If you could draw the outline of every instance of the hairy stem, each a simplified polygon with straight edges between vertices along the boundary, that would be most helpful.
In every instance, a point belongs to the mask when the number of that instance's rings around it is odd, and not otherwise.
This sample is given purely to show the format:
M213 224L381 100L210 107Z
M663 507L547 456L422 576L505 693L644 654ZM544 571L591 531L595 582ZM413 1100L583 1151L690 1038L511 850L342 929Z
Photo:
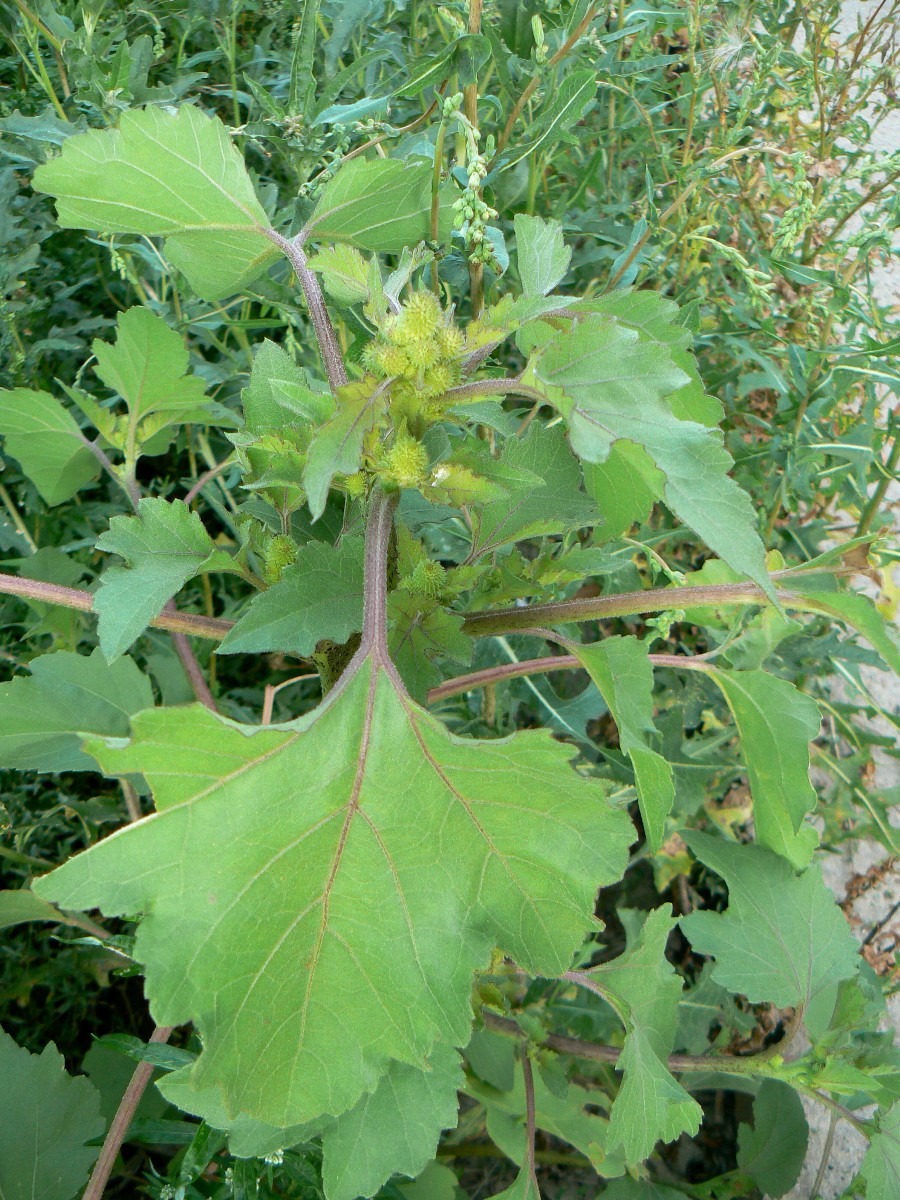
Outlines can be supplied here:
M0 573L0 593L57 605L89 613L93 611L94 594L84 589L67 587L19 576ZM223 639L235 622L198 615L179 612L174 607L149 621L150 627L216 640Z
M154 1069L152 1063L140 1062L136 1068L111 1123L89 1182L81 1200L101 1200L118 1154L127 1134L138 1105L151 1078ZM168 1041L173 1031L173 1027L156 1027L148 1040L152 1043L163 1044Z
M286 238L271 229L265 229L264 233L286 256L294 269L305 297L325 370L332 392L347 384L348 378L337 338L328 313L320 283L315 273L308 269L306 256L303 250L301 240Z
M667 1068L674 1073L700 1073L711 1072L771 1076L772 1072L771 1060L785 1048L785 1038L758 1054L740 1055L713 1054L707 1055L671 1054L667 1060ZM549 1034L540 1045L557 1053L616 1066L622 1053L621 1048L582 1040L562 1035ZM514 1020L484 1009L481 1014L485 1027L500 1034L521 1039L528 1039L526 1031ZM827 1102L820 1094L811 1092L818 1098Z

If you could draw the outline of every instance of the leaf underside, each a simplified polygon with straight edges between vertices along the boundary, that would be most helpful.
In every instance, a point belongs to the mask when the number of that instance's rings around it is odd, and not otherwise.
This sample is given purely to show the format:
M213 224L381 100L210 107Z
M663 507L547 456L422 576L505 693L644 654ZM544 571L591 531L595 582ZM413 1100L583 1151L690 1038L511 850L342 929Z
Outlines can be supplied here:
M130 745L89 744L107 774L144 773L154 792L158 813L116 833L36 883L37 894L75 909L96 906L108 914L144 914L134 954L144 964L153 1017L161 1024L196 1023L205 1048L192 1070L193 1086L220 1088L228 1117L243 1113L282 1127L346 1111L375 1086L392 1061L422 1066L435 1044L462 1045L469 1039L471 978L497 945L529 971L554 976L564 969L592 920L595 890L621 876L632 831L626 813L612 808L597 783L579 777L570 767L571 749L538 732L486 743L458 739L409 699L392 670L364 657L315 712L290 725L248 732L197 707L139 715ZM193 847L189 872L184 870L184 845Z

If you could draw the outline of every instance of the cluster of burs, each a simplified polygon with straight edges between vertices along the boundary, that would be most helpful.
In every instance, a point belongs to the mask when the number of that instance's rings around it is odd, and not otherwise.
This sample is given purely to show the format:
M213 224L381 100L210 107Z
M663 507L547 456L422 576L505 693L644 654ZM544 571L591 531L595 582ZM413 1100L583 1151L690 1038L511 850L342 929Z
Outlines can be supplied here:
M441 398L460 380L460 361L465 345L465 335L452 323L452 314L443 310L437 298L429 291L419 290L404 303L399 312L387 318L377 336L363 354L362 365L379 379L390 380L390 412L394 436L389 443L370 444L368 457L381 481L400 487L415 487L423 482L428 470L428 453L419 439L430 425L446 416L446 405Z

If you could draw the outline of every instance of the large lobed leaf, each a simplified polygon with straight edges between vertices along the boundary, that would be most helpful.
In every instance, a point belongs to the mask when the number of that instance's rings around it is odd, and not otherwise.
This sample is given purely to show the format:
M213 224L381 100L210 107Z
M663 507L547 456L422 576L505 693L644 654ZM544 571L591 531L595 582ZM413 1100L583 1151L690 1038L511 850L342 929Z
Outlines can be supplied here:
M219 1087L228 1116L244 1113L281 1127L344 1112L373 1090L392 1061L423 1067L435 1044L462 1045L469 1039L471 979L496 944L534 974L557 975L565 966L592 921L595 888L620 877L632 831L625 812L613 809L596 783L579 777L570 766L571 751L544 733L521 733L500 741L459 740L406 696L392 667L364 656L315 712L291 725L249 732L198 708L146 713L134 719L130 745L90 743L105 772L116 775L142 771L154 791L158 813L114 834L34 885L38 894L76 908L98 906L108 913L144 914L134 954L144 965L154 1018L161 1024L196 1023L205 1047L190 1076L194 1088ZM183 869L184 844L193 847L189 872Z
M153 705L153 691L149 680L129 657L109 665L98 648L89 656L60 651L35 658L30 664L31 678L16 678L0 686L0 767L53 772L97 769L92 758L80 748L84 734L127 736L130 716Z
M681 927L697 952L714 956L713 978L730 991L745 995L751 1003L772 1003L780 1007L806 1005L826 987L854 976L859 964L858 946L843 915L825 885L818 863L797 876L785 859L760 846L735 844L695 831L684 836L692 852L728 883L729 905L725 913L695 912L681 919Z
M56 196L59 223L64 227L165 237L168 256L202 298L213 301L239 290L259 276L280 254L264 232L270 225L241 158L221 121L185 104L173 115L155 106L123 112L118 129L94 130L68 138L59 156L39 167L34 175L34 188Z
M732 463L719 432L695 420L683 420L667 399L691 382L691 375L682 368L669 346L605 315L589 314L543 344L531 361L528 375L567 419L572 448L587 463L602 464L620 439L642 447L665 477L664 498L669 507L735 570L752 579L774 597L750 497L727 475Z
M85 1183L87 1172L97 1157L98 1149L85 1144L103 1133L104 1123L99 1113L99 1094L87 1079L67 1076L62 1056L51 1042L40 1055L28 1053L0 1028L0 1196L5 1200L70 1200Z
M403 247L431 238L432 168L428 163L378 159L354 159L340 170L323 190L317 206L304 231L307 238L348 243L362 250L398 254ZM449 238L453 215L453 190L444 184L440 190L439 206L438 241L446 242Z

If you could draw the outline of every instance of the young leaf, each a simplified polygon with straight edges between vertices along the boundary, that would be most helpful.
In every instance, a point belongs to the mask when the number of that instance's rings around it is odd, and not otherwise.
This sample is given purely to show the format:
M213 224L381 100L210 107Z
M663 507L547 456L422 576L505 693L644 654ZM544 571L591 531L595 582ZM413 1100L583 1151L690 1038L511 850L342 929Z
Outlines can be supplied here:
M375 426L385 403L385 385L379 383L370 376L354 381L338 389L337 410L331 418L317 429L310 444L306 468L303 473L303 484L307 491L309 507L314 519L318 519L324 511L331 482L336 474L351 474L357 471L361 461L363 441L366 433Z
M623 955L588 972L619 1014L628 1030L618 1066L625 1076L610 1113L609 1149L622 1148L628 1165L637 1164L649 1156L658 1140L672 1141L683 1132L696 1133L702 1116L700 1107L668 1070L666 1061L675 1040L682 981L664 955L667 938L676 921L671 915L671 907L667 905L649 912L636 942Z
M260 345L254 356L249 382L242 392L246 432L256 434L302 425L318 425L334 413L335 402L330 393L315 392L311 390L305 373L282 347L267 339Z
M758 841L784 857L798 870L808 865L818 841L816 830L803 824L803 817L816 805L816 793L809 778L809 742L819 734L821 718L816 702L796 689L791 683L761 670L725 671L710 667L706 672L724 694L738 728L753 802L754 822Z
M461 631L463 617L426 601L422 603L414 596L401 590L391 594L389 605L391 628L389 643L392 656L408 690L416 701L425 703L429 688L440 682L441 675L431 660L437 657L446 657L461 665L468 665L472 660L473 640Z
M874 1135L861 1167L861 1174L866 1183L866 1200L894 1200L900 1192L900 1101L893 1104L879 1119L878 1130Z
M117 321L117 340L112 345L96 338L91 346L96 359L95 371L102 381L125 400L134 428L151 415L163 415L163 420L154 422L154 431L162 425L208 419L210 401L205 395L205 382L200 377L188 374L188 354L181 337L149 308L135 307L119 314Z
M561 281L569 267L572 251L565 245L561 222L554 220L545 220L536 216L517 214L514 219L519 274L525 296L543 296L552 291Z
M738 1133L738 1168L747 1174L765 1195L776 1200L787 1193L796 1183L805 1159L809 1132L803 1106L795 1090L780 1081L764 1080L755 1098L753 1108L753 1127L741 1123Z
M280 253L265 236L269 223L242 160L222 122L186 104L173 115L158 107L124 111L117 129L93 130L66 139L59 156L37 168L32 182L35 189L55 196L59 222L62 227L166 237L166 254L200 296L212 302L242 289L267 269Z
M554 976L564 969L591 922L595 887L620 877L632 829L625 813L612 808L595 782L578 777L570 767L571 749L536 731L485 742L461 740L409 700L387 658L361 652L319 709L286 727L246 730L199 708L147 712L133 721L134 739L127 747L90 743L105 772L116 775L141 771L154 791L158 813L117 832L36 883L37 894L77 908L98 906L108 913L146 913L135 942L155 1019L161 1023L195 1022L205 1046L190 1076L195 1087L218 1086L229 1109L283 1127L346 1110L373 1088L391 1059L421 1065L437 1043L462 1045L469 1039L471 978L496 943L527 970ZM180 852L187 837L194 849L189 873L183 870Z
M326 246L308 260L308 268L320 274L326 291L338 305L348 306L366 302L369 297L369 265L358 250L348 244L338 244L333 246Z
M30 663L31 678L16 678L0 686L0 766L17 769L50 772L96 770L95 761L81 750L82 735L128 736L131 715L155 704L151 684L129 657L109 665L99 649L88 656L62 651L40 656Z
M648 744L647 735L656 733L653 721L653 673L646 644L633 637L611 637L592 644L570 643L570 647L589 674L606 702L618 728L621 748L631 759L645 833L651 850L657 851L662 844L666 817L671 810L675 794L671 768L664 758Z
M138 504L137 515L113 517L108 532L101 535L96 544L99 549L120 555L127 565L110 567L104 572L93 605L97 613L100 645L108 661L112 662L128 648L188 580L205 570L229 570L232 564L230 556L218 549L204 528L199 516L180 500L168 501L161 498L144 498Z
M664 398L689 381L688 375L674 363L667 347L641 341L636 331L590 315L549 342L534 356L529 371L568 421L572 446L580 457L591 463L603 463L615 442L622 438L643 446L665 477L664 496L669 507L733 568L757 582L774 598L751 500L727 474L732 462L719 433L695 422L678 419Z
M512 152L504 164L505 171L542 148L548 148L579 120L596 93L597 81L595 71L584 68L572 70L566 73L549 106L530 129L527 136Z
M398 160L357 158L343 166L323 190L315 210L304 230L304 238L347 243L361 250L384 253L399 253L403 248L432 238L431 219L431 202L432 166L424 162L408 163ZM453 191L444 184L440 194L438 241L448 242L453 218Z
M0 1028L0 1195L6 1200L70 1200L84 1185L87 1173L98 1156L98 1148L84 1144L104 1133L104 1123L99 1114L99 1095L87 1078L67 1076L62 1056L51 1042L40 1055L28 1053Z
M12 390L0 390L0 433L5 439L5 452L19 461L23 472L33 483L48 505L57 505L71 498L85 485L99 477L101 468L74 419L55 398L46 392L17 388Z
M277 582L266 591L255 595L248 610L229 632L216 651L221 654L281 651L308 657L321 639L327 638L341 644L362 628L363 562L361 537L346 537L337 546L315 542L302 548L297 562L286 568Z
M783 858L760 846L731 843L704 833L692 832L684 835L693 854L725 880L729 889L729 906L725 913L695 912L681 919L681 927L697 952L715 957L713 978L728 990L745 995L751 1003L769 1002L781 1007L805 1005L824 988L855 975L859 963L858 946L843 915L823 881L818 863L797 876Z
M562 532L594 523L600 518L593 503L580 488L581 478L578 464L567 445L561 429L545 429L534 423L524 437L508 439L498 460L506 467L523 470L544 483L537 487L530 481L517 486L510 485L504 498L472 511L473 546L469 557L473 559L492 552L502 546L525 538Z

